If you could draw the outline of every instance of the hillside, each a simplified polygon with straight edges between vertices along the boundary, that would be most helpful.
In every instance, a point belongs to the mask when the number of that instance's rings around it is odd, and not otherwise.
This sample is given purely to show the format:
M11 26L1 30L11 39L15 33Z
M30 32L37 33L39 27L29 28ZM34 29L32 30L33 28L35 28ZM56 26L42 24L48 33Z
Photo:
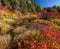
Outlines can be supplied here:
M0 49L60 49L60 6L58 6L56 7L57 6L47 8L43 8L39 6L35 3L35 0L0 0Z

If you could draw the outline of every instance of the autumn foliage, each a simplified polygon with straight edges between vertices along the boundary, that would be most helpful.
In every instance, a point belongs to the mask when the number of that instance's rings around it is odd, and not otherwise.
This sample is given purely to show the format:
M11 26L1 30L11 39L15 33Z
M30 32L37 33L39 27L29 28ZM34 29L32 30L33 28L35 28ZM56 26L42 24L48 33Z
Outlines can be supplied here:
M9 4L6 4L6 1L8 0L0 0L3 1L0 7L0 34L2 37L0 40L0 42L5 40L1 40L4 39L7 40L5 39L7 38L3 38L4 35L8 35L7 34L11 36L9 36L10 42L10 43L7 42L8 46L5 47L4 45L6 45L4 42L0 45L0 48L2 44L5 48L6 49L10 49L8 48L12 49L16 49L14 48L19 49L60 49L60 12L57 10L60 10L59 7L55 8L57 7L53 8L53 7L49 9L50 8L45 8L47 9L40 7L33 2L35 1L31 1L27 0L29 1L25 0L27 1L23 0L15 0L17 1L13 0L10 0ZM9 41L8 39L7 41L8 41Z

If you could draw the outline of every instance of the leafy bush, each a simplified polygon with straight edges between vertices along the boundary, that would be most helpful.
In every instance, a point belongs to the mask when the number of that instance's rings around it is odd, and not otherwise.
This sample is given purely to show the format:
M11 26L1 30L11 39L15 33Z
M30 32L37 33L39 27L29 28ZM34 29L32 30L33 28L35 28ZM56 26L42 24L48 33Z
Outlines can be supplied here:
M5 24L7 25L4 25L1 29L1 34L6 34L8 32L12 29L12 26Z

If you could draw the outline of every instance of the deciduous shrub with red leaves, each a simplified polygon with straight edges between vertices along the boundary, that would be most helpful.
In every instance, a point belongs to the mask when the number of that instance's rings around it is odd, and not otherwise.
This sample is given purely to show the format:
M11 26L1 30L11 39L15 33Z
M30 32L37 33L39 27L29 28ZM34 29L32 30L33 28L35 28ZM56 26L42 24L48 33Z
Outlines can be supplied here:
M42 30L42 32L39 32L41 34L37 35L38 33L36 33L36 35L34 36L31 33L30 36L29 36L30 38L26 39L27 37L26 37L23 39L23 45L22 44L19 44L19 43L21 43L21 42L18 42L18 47L19 47L19 45L21 46L24 46L24 47L20 47L21 49L54 49L54 48L59 49L60 48L60 44L59 43L60 43L60 36L58 34L60 34L60 31L59 32L56 32L51 28L52 22L49 22L47 26L47 29L44 30ZM37 32L40 30L37 30ZM55 46L53 46L54 44ZM36 38L36 37L38 37ZM53 47L52 47L53 46Z
M45 11L43 12L41 12L42 19L43 18L54 18L59 17L60 19L60 12L51 12L53 11L49 12Z

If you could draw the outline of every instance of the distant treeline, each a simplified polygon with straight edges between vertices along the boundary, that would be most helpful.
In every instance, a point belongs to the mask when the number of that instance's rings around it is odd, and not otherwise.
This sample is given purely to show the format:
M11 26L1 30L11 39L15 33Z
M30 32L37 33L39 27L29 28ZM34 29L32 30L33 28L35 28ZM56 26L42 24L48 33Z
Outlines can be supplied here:
M43 8L39 6L35 3L35 0L0 0L0 5L5 7L11 10L18 10L22 12L40 12L45 11L45 10L49 12L52 11L56 12L60 12L60 6L55 7L57 6L55 6L51 8L50 7L48 8Z

